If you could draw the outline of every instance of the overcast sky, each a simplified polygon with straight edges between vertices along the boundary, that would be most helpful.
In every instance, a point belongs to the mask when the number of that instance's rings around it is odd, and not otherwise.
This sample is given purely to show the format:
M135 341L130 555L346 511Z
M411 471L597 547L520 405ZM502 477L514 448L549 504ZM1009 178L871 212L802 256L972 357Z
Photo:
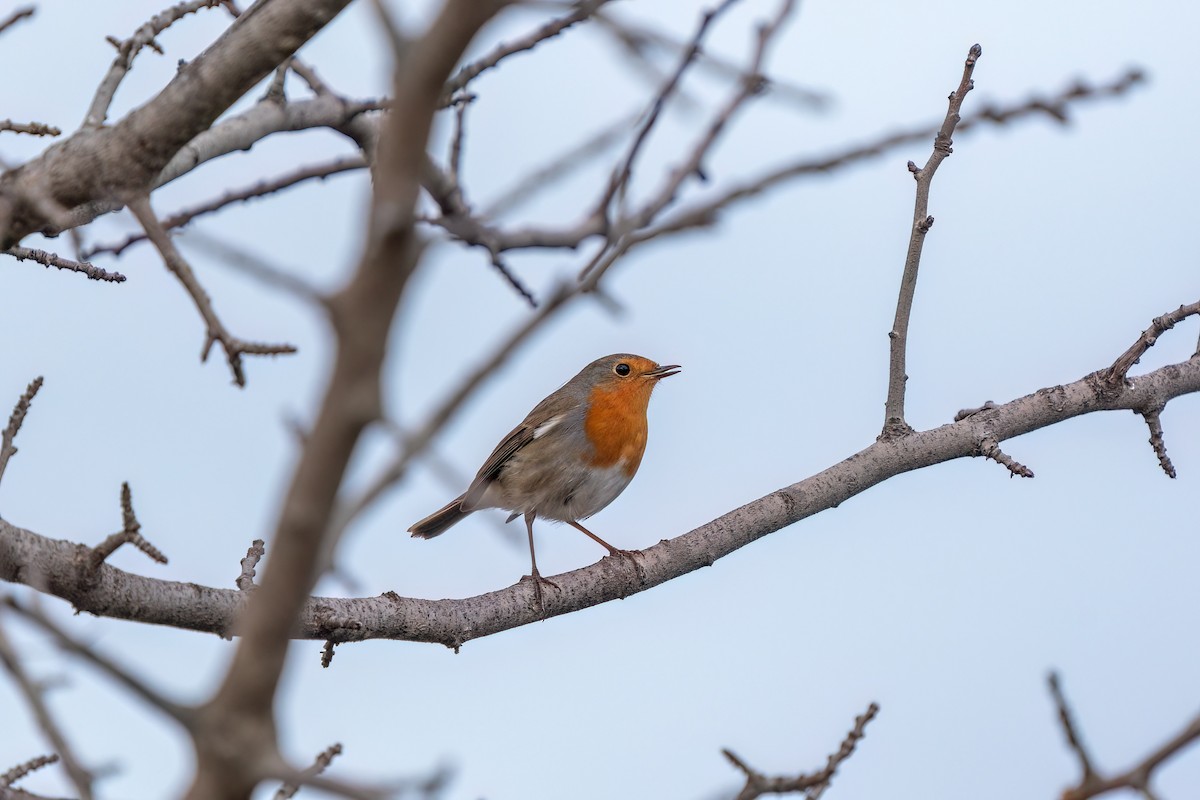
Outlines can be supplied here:
M1078 777L1044 688L1047 670L1058 669L1101 770L1123 770L1177 731L1200 708L1196 505L1200 483L1200 398L1174 400L1162 417L1178 480L1163 476L1135 414L1090 415L1004 444L1037 478L1021 481L993 462L966 459L894 479L699 571L631 598L469 643L458 655L439 646L381 641L340 647L330 670L320 668L320 642L296 642L278 706L285 752L302 764L336 740L346 747L332 774L364 780L453 768L452 800L732 797L740 782L720 747L773 774L818 769L871 700L883 708L826 798L1053 798ZM941 117L972 42L984 47L964 114L1144 68L1150 81L1123 98L1073 106L1067 127L1043 117L963 134L937 176L909 343L908 422L921 429L945 424L959 408L1009 400L1107 366L1158 314L1198 299L1195 44L1200 8L1190 3L813 2L804 3L771 52L770 75L829 97L820 111L774 93L744 113L705 166L716 189L798 156L821 156ZM636 480L589 528L618 547L644 548L829 466L871 443L883 422L888 339L912 213L913 183L904 162L929 157L925 142L786 187L725 214L717 228L637 250L604 279L621 312L585 302L542 331L465 409L435 447L464 483L421 469L353 527L338 560L351 582L323 580L319 594L466 597L508 586L529 569L517 522L501 536L502 511L476 515L435 541L412 540L403 530L458 493L495 444L538 401L598 355L625 350L685 368L652 398L648 452ZM221 265L186 235L179 240L236 335L298 344L298 356L248 361L248 388L233 388L221 357L199 365L203 326L182 290L145 245L99 263L130 276L118 286L0 259L0 406L6 409L36 374L46 376L0 490L3 518L46 535L91 544L120 527L119 484L130 481L145 534L171 558L165 568L124 550L111 563L152 576L231 588L250 540L268 535L297 450L287 420L311 418L328 365L328 339L315 313ZM581 28L477 80L463 165L472 199L485 205L541 161L649 102L657 82L627 65L606 36ZM402 306L386 381L390 413L413 426L529 311L480 254L444 244L429 257ZM129 36L160 4L38 0L38 16L0 37L0 117L76 128L113 53L104 35ZM101 788L105 798L157 798L179 793L192 774L187 740L131 696L21 628L26 664L41 677L69 676L53 703L88 765L114 769ZM195 226L325 286L334 286L360 252L367 178L353 174L224 211ZM47 600L68 629L184 701L203 700L220 679L232 645L211 636L72 615L64 602ZM352 150L348 141L327 132L277 136L156 192L159 214ZM373 98L386 90L387 53L369 3L356 3L300 52L342 93ZM223 12L204 12L162 35L166 56L144 52L117 95L117 117L146 100L228 24ZM701 76L647 146L636 188L644 191L677 160L730 86ZM0 680L0 771L48 751L18 693ZM594 197L613 155L519 210L512 219L572 221ZM539 565L548 576L595 562L604 551L568 527L538 523ZM741 63L773 2L743 0L713 31L710 50ZM616 3L612 13L687 38L703 3ZM587 254L514 256L512 267L538 294L577 272ZM1162 797L1194 797L1200 787L1200 754L1190 753L1160 772ZM1163 337L1136 371L1187 358L1197 346L1194 319ZM386 436L374 434L363 447L350 481L360 487L391 454ZM542 16L513 12L488 30L477 51L535 25ZM34 156L47 143L0 133L0 156L12 163ZM134 227L125 213L92 226L88 241L109 241ZM29 790L67 792L53 767L20 783Z

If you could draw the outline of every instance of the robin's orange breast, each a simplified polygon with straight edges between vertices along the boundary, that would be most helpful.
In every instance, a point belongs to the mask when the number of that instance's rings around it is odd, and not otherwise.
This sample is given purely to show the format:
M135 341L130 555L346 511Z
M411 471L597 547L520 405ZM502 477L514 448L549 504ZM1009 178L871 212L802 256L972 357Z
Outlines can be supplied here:
M599 467L611 467L619 464L630 478L636 473L645 449L647 438L647 409L653 383L648 381L622 381L593 387L584 421L584 433L594 449L589 464Z

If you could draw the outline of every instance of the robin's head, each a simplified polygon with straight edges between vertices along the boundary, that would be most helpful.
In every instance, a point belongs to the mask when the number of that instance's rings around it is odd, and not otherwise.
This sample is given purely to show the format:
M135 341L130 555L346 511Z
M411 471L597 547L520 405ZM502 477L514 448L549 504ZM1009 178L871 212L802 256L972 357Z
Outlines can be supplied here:
M649 395L656 383L663 378L676 374L681 370L680 365L669 365L661 366L655 362L641 356L625 353L604 356L591 363L579 375L585 385L591 388L624 393Z

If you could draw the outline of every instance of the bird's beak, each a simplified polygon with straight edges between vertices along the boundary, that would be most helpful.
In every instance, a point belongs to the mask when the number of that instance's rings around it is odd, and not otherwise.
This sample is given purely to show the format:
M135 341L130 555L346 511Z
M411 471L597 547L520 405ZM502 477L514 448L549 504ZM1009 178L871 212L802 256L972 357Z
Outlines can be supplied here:
M644 373L644 377L657 380L677 374L681 371L680 365L663 365Z

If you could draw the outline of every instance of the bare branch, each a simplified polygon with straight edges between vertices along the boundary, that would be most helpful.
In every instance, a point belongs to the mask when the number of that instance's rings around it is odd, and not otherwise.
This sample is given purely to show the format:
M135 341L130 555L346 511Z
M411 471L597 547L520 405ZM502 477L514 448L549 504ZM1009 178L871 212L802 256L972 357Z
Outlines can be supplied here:
M291 479L273 535L273 549L258 590L251 594L239 626L240 637L221 686L200 712L206 731L241 730L253 752L238 752L218 737L195 736L197 770L188 798L247 796L265 776L261 754L277 752L273 715L275 698L295 622L303 611L326 550L329 522L346 471L365 427L382 417L381 378L393 317L424 251L424 242L413 227L434 113L448 76L475 35L505 4L497 1L447 0L421 37L404 43L393 70L393 112L386 117L373 162L373 192L362 257L343 289L331 298L331 321L337 337L336 354L322 403ZM143 198L143 225L158 225Z
M8 131L36 136L57 136L63 132L59 128L42 123L37 122L23 123L17 123L10 119L0 120L0 131Z
M45 700L45 688L33 679L25 670L16 650L0 625L0 661L7 670L32 711L35 720L43 735L61 760L68 777L82 800L90 800L93 796L92 784L94 776L79 761L52 714ZM12 781L5 782L0 778L0 785L11 785Z
M22 425L33 398L40 389L43 383L43 376L39 376L29 383L26 390L18 400L11 414L7 425L0 435L0 479L1 481L9 459L18 452L13 442Z
M275 793L274 800L289 800L296 795L302 783L313 778L322 773L328 768L334 758L344 752L341 743L335 743L318 755L313 765L303 772L304 780L293 783L286 783Z
M36 757L16 766L0 775L0 789L8 788L14 783L27 775L44 767L58 762L60 756L53 754Z
M179 280L193 300L207 327L205 343L201 353L201 360L205 361L213 344L219 342L224 350L235 382L240 388L245 386L245 377L241 359L241 355L277 355L297 352L295 346L288 344L267 344L247 342L231 335L215 312L210 298L190 266L180 253L169 235L158 220L146 196L131 200L127 205L142 225L151 241L159 251L167 267Z
M33 16L36 9L32 6L25 6L17 9L6 18L0 21L0 33L4 32L10 27L22 20Z
M559 155L545 162L543 166L528 174L491 201L482 211L483 217L492 217L509 212L530 199L537 193L564 179L590 162L592 158L602 153L622 138L641 114L619 118L612 124L598 131Z
M1011 458L1000 449L999 444L994 437L989 436L980 441L979 454L1005 466L1010 472L1012 476L1018 476L1028 478L1033 478L1034 474L1032 470Z
M24 165L0 174L0 251L18 243L28 234L39 230L51 234L84 223L120 206L123 198L144 194L167 178L163 172L187 145L202 144L200 135L212 128L217 118L341 11L350 0L291 0L285 3L257 3L251 12L241 15L213 45L181 67L164 90L113 125L83 129ZM193 155L190 151L176 162L175 169L188 170ZM277 111L277 104L261 104Z
M1195 717L1178 733L1131 768L1119 774L1107 777L1102 776L1095 768L1083 744L1075 722L1061 690L1057 674L1051 673L1048 679L1049 686L1067 742L1079 761L1082 775L1077 784L1063 791L1061 800L1087 800L1124 789L1135 790L1150 799L1154 796L1150 785L1156 770L1169 760L1200 739L1200 716Z
M121 41L109 38L117 49L117 55L108 72L99 86L82 124L82 128L96 128L104 124L108 111L118 87L131 67L133 60L143 47L149 47L162 55L162 50L156 41L156 37L181 18L202 9L222 5L225 0L190 0L180 3L157 15L144 24L128 39Z
M460 68L456 74L446 82L439 105L444 108L450 105L454 96L482 73L497 66L500 62L512 55L533 49L537 44L557 36L569 28L591 16L595 10L611 0L584 0L571 13L550 21L531 32L511 42L500 45L483 57Z
M918 168L911 160L907 165L917 182L913 222L893 327L889 334L891 345L888 392L881 438L892 438L910 433L912 429L904 420L906 374L906 350L909 323L924 239L934 220L928 213L929 193L932 180L937 168L952 153L952 137L960 120L959 112L966 95L974 86L972 76L975 65L982 53L981 47L976 43L969 50L959 87L950 95L946 116L936 136L932 153L924 167Z
M817 800L830 784L838 769L853 753L858 743L865 735L865 727L878 714L879 706L872 702L863 714L856 717L854 725L836 752L830 755L824 768L809 774L802 773L796 776L783 776L769 777L750 768L743 760L727 749L721 750L727 759L746 776L746 783L735 800L753 800L767 794L805 793L809 800Z
M1150 327L1143 331L1138 340L1116 360L1106 373L1104 381L1114 388L1124 381L1130 368L1137 363L1147 350L1155 344L1159 336L1174 327L1177 323L1190 316L1200 314L1200 301L1187 305L1182 305L1176 310L1155 318Z
M255 539L240 563L241 571L236 581L236 585L239 591L246 591L255 588L254 580L256 567L260 560L265 554L265 542L261 539Z
M686 50L689 46L686 41L680 41L658 30L619 19L606 12L593 15L601 29L611 34L627 51L641 63L649 64L648 51L652 49L668 50L674 54ZM770 88L772 96L786 102L812 110L821 110L830 105L830 97L826 94L784 81L772 78ZM703 51L699 54L698 66L723 79L738 81L746 79L747 75L741 66L714 53Z
M117 283L123 282L127 279L123 274L115 272L109 272L86 261L76 261L64 258L46 251L18 246L13 246L2 252L19 260L30 260L60 269L82 273L93 280Z
M717 8L704 12L701 21L684 52L674 72L656 95L623 160L613 174L608 186L597 207L597 213L607 219L612 198L626 190L631 176L634 162L650 132L658 120L667 101L677 88L689 66L693 63L700 52L703 39L712 22L732 5L737 0L724 0Z
M78 641L65 632L35 605L25 605L11 595L0 598L0 603L34 624L50 636L63 649L91 663L108 676L140 698L185 726L190 725L192 717L190 709L175 703L110 659L102 655L93 647Z
M695 201L628 235L640 242L713 225L722 211L742 201L758 196L788 181L811 175L822 175L889 152L903 145L924 140L938 132L940 125L928 125L915 129L886 135L843 151L815 159L810 157L778 167L709 197ZM609 225L592 208L582 220L566 226L546 227L525 226L506 230L479 218L454 214L430 221L459 239L495 251L530 248L576 248L590 238L605 235ZM1049 99L1034 98L1002 106L987 106L984 110L963 118L955 130L959 135L986 125L1005 124L1035 116L1051 115L1056 119L1075 103L1118 96L1141 84L1144 79L1140 71L1132 70L1109 83L1097 85L1075 84Z
M1101 411L1141 409L1151 403L1200 392L1200 359L1192 359L1141 375L1135 385L1116 395L1101 391L1098 371L1077 381L1049 387L954 423L893 440L879 441L816 474L763 496L700 527L639 551L644 578L637 581L607 560L552 578L564 590L547 603L546 613L557 616L635 594L703 567L775 531L834 507L894 476L951 460L975 455L985 432L1000 442L1080 416ZM102 565L97 585L82 592L77 567L78 545L26 531L0 519L0 580L29 584L36 563L37 590L69 600L78 611L229 636L248 596L243 592L147 578ZM433 601L388 595L356 598L303 598L289 635L301 639L350 641L377 638L435 642L450 646L542 620L542 614L530 606L527 586L517 585L471 598ZM328 630L325 625L338 618L360 620L361 630ZM345 516L340 509L327 524L333 530ZM317 559L330 544L331 540L314 547Z
M94 576L103 562L122 544L131 544L155 561L161 564L169 563L167 557L145 539L140 533L140 524L137 520L132 505L131 491L128 482L122 483L121 500L123 523L123 530L113 534L91 550L88 561L88 569Z
M197 246L216 258L217 264L250 277L269 287L283 291L326 312L330 309L327 296L315 286L298 275L269 262L262 257L234 244L227 239L209 235L200 229L192 229L180 237L186 242Z
M244 188L230 191L212 200L177 212L160 221L165 229L172 230L186 225L198 216L214 212L230 205L270 195L309 180L316 179L323 180L331 176L345 172L361 170L368 166L363 156L352 156L337 159L326 163L309 166L270 180L262 180ZM101 253L120 255L133 244L147 240L145 232L130 235L119 243L93 246L82 254L82 258L90 258Z
M1166 451L1164 436L1160 415L1162 409L1158 408L1140 412L1149 427L1150 433L1149 441L1163 471L1172 479L1177 477L1176 471Z
M401 450L390 464L354 500L338 509L331 524L335 541L354 519L383 495L386 490L402 479L413 460L423 454L438 433L486 380L508 361L516 349L567 305L569 300L578 295L580 288L563 284L558 286L537 313L515 330L477 367L465 376L461 382L427 419L422 427L407 437Z

